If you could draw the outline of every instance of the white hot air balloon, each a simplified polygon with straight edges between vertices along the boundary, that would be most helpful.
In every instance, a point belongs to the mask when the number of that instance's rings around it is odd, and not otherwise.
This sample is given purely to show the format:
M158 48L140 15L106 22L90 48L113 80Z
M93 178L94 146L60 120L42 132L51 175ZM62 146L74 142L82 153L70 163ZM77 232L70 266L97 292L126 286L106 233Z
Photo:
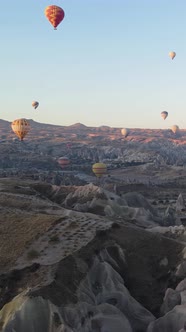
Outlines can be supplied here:
M125 128L122 128L121 130L121 134L125 137L127 137L129 134L129 129Z
M179 132L179 126L175 125L174 124L171 128L172 132L175 134Z
M32 103L32 107L36 108L35 109L39 106L39 102L37 101L33 101Z
M167 118L168 114L168 112L164 111L162 112L161 113L161 117L165 120Z
M176 54L176 52L172 51L170 52L169 53L169 57L173 60L175 58Z

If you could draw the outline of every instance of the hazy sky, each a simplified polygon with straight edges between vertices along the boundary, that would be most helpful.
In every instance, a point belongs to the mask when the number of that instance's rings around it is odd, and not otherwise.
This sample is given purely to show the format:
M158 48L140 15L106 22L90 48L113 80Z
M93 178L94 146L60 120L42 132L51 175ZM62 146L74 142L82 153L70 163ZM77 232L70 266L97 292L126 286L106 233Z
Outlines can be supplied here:
M168 128L175 123L181 128L186 128L186 0L56 0L52 2L45 0L12 0L2 2L0 14L0 82L1 118L10 121L20 117L31 118L39 122L68 125L80 122L89 126L109 125L114 127L145 128ZM45 6L55 4L62 7L65 12L65 18L56 31L45 17L44 12ZM32 100L37 100L41 103L39 108L35 111L31 105ZM169 117L164 121L160 116L161 111L169 111ZM168 55L169 51L175 51L177 55L173 62Z

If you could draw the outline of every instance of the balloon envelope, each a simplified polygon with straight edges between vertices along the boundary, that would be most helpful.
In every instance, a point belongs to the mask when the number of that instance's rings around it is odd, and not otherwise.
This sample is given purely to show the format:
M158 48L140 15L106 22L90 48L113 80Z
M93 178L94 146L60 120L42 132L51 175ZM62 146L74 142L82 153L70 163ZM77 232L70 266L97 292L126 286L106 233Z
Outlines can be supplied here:
M121 134L125 137L127 137L129 133L129 130L127 128L123 128L122 130L121 128Z
M32 107L36 108L35 109L39 106L39 102L35 101L32 102Z
M60 168L64 168L67 167L70 163L70 161L68 157L61 157L58 159L58 164L62 167Z
M107 173L107 168L106 164L102 163L96 163L92 166L92 170L94 174L98 177L102 177L103 175Z
M175 135L178 131L179 133L179 126L175 125L174 124L171 128L172 131Z
M30 126L27 120L22 118L23 119L18 119L14 120L11 124L11 127L14 133L22 140L23 140L25 136L26 136L30 129Z
M54 28L55 30L57 27L61 22L64 18L65 14L62 8L55 5L50 5L45 8L45 14L46 18L47 18Z
M172 60L175 58L176 54L174 51L170 51L172 52L169 52L169 55Z
M168 112L164 111L162 112L161 113L161 117L165 120L167 118L168 114Z

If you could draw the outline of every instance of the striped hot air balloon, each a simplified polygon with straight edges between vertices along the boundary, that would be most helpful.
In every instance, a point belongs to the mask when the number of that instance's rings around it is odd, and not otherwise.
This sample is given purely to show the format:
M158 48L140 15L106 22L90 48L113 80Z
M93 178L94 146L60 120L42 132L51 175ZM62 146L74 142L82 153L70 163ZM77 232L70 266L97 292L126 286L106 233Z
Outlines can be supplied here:
M102 163L95 163L92 167L92 169L93 173L97 176L96 177L100 178L101 177L105 174L107 173L107 168L106 164Z
M63 9L62 8L55 5L50 5L45 8L45 14L46 18L47 18L54 28L56 30L58 25L61 23L64 18L65 14Z
M22 119L18 119L14 120L11 124L11 127L14 133L19 137L22 142L25 136L26 136L30 129L30 127L29 123L26 119L20 118Z

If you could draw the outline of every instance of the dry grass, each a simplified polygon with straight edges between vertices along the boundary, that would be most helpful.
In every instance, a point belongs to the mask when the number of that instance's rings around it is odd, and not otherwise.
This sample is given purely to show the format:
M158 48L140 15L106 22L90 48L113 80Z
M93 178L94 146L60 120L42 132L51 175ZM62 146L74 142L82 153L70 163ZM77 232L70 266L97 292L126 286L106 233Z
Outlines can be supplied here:
M47 231L52 225L60 217L58 216L42 214L29 214L26 212L15 213L6 211L6 213L1 213L0 220L0 268L6 268L10 265L14 263L18 257L22 254L28 245L39 236Z
M59 215L53 215L52 212L54 205L48 201L40 198L35 195L35 191L30 187L30 182L22 181L18 179L0 179L0 268L1 272L5 269L9 268L24 252L33 241L43 234L56 223L59 218Z
M20 194L4 193L0 193L0 206L7 207L9 207L19 209L24 209L27 211L30 209L34 210L39 209L47 209L53 206L53 204L48 202L41 199L39 199L33 196L24 195Z

